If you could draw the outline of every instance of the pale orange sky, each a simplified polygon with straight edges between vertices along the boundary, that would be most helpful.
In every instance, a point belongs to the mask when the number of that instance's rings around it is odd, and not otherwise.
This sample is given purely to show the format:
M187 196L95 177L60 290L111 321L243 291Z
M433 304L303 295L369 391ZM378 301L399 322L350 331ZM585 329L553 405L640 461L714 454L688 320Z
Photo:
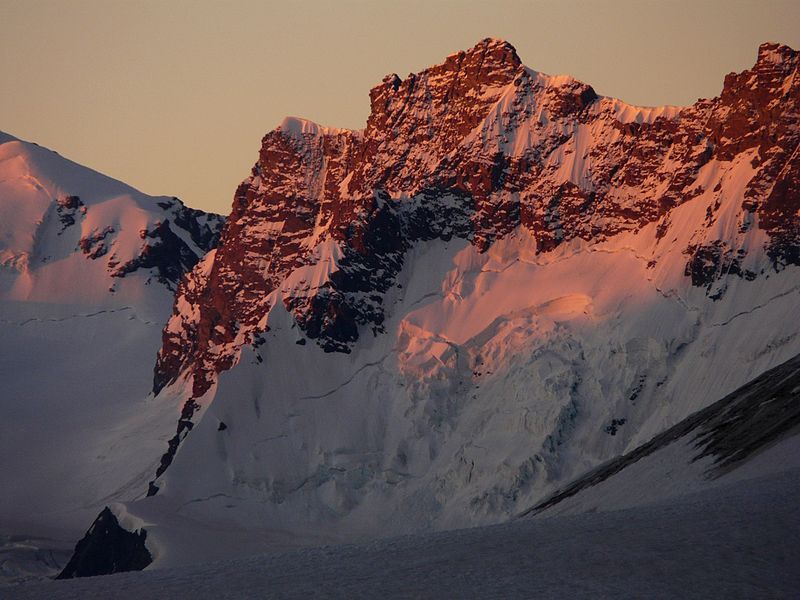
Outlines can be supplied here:
M551 74L568 73L594 86L597 92L639 104L684 104L719 93L725 73L751 67L760 41L779 41L800 49L800 0L594 1L456 1L436 0L395 2L342 0L293 2L170 0L0 0L0 130L38 143L151 194L177 195L189 205L228 214L235 186L250 173L263 134L277 126L286 114L308 118L326 125L362 128L368 113L368 90L390 72L405 75L433 64L487 36L503 38L513 43L526 66Z

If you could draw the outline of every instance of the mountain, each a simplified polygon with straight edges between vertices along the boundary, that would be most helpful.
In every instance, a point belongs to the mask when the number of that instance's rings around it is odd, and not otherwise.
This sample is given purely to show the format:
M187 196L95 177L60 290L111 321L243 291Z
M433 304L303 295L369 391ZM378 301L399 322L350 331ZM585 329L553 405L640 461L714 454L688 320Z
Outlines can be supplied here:
M643 109L598 96L591 87L566 76L552 77L524 68L510 44L488 38L469 51L448 57L445 63L403 80L392 74L370 92L372 111L364 131L329 129L291 117L264 138L254 173L239 187L220 250L197 269L181 295L201 313L192 320L176 312L156 369L155 392L192 368L194 397L207 392L215 374L232 366L239 348L267 327L264 316L280 300L306 335L328 351L348 351L362 329L381 329L387 313L385 297L403 265L404 253L421 241L466 239L483 255L496 242L519 230L532 234L537 254L549 254L571 242L598 243L620 234L657 229L650 245L654 276L670 268L655 252L680 244L690 260L679 259L695 287L706 287L710 297L724 294L723 273L752 279L758 272L745 243L760 234L773 271L798 262L797 175L796 53L784 46L763 44L753 70L727 77L720 97L685 108ZM677 240L669 238L672 219L690 210L675 211L690 200L705 204L702 222L693 215L693 235ZM725 231L729 219L737 219L737 231ZM727 199L746 200L733 208Z
M149 197L124 184L75 163L37 145L0 132L0 403L4 424L0 441L0 475L6 493L0 494L0 525L3 579L52 570L46 549L63 552L53 540L68 540L71 547L105 498L132 499L142 494L170 428L159 425L175 419L173 406L147 399L150 374L178 282L217 241L224 218L189 208L173 197Z
M768 406L772 388L758 378L799 355L800 231L798 52L777 43L762 44L752 69L725 77L720 96L685 107L642 108L599 95L584 82L529 70L506 41L487 39L418 74L388 76L370 92L371 112L363 131L334 129L291 117L265 136L253 171L238 188L217 244L201 245L162 202L131 195L120 217L101 217L88 189L48 195L53 218L28 221L54 225L47 247L63 248L79 286L22 271L41 259L18 260L11 289L51 290L25 296L24 311L63 288L101 306L109 328L94 334L95 309L40 319L42 332L63 326L70 343L32 346L37 352L14 363L21 381L33 381L43 358L62 368L48 370L47 395L13 423L42 422L71 441L52 438L68 467L51 485L64 505L48 522L92 523L63 576L142 567L160 569L263 552L507 522L523 514L547 517L546 503L566 490L579 490L552 509L587 513L597 506L612 506L619 490L643 490L669 497L670 463L690 489L707 475L691 452L670 454L701 428L712 437L732 423L759 423L746 406ZM792 411L776 414L782 437L769 437L756 456L733 467L744 470L780 461L774 449L795 443ZM29 463L53 454L21 427L15 439ZM52 398L72 380L85 396L75 417ZM119 228L136 198L154 224ZM663 529L673 517L699 523L695 503L692 508L656 513ZM171 269L154 264L151 236L157 236ZM650 458L668 467L651 478L641 468ZM128 342L129 353L107 351L108 339ZM194 258L167 240L167 228L191 250ZM58 256L31 244L30 257ZM42 485L29 494L34 503L48 496ZM551 537L562 526L534 530ZM760 393L741 395L751 381ZM25 232L22 219L8 230Z
M291 117L265 136L252 174L239 187L218 244L180 283L155 367L153 392L181 412L144 500L110 506L124 528L146 528L155 566L162 567L294 545L353 540L505 521L612 458L623 455L800 352L796 311L800 281L798 52L774 42L760 46L754 68L726 76L720 95L685 107L642 108L597 95L590 86L567 76L550 76L525 67L510 43L489 38L405 80L391 74L370 91L371 112L364 131L333 129Z

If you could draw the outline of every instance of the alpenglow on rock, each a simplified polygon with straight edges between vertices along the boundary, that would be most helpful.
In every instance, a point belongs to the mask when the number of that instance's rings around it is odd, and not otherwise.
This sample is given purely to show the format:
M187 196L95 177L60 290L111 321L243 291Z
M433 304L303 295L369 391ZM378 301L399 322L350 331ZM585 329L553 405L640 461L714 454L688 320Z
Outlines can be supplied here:
M211 546L186 546L175 522L229 532L241 552L243 531L256 549L277 530L311 543L500 522L536 504L600 464L632 450L799 353L800 233L797 150L800 143L798 53L782 44L763 44L752 69L725 77L720 96L685 107L640 108L603 96L571 77L546 75L525 67L510 44L489 38L416 75L387 77L370 92L371 113L363 131L333 129L291 117L265 136L253 172L239 187L218 244L181 280L154 371L155 404L173 408L170 439L154 462L149 498L123 504L120 515L148 526L148 543L171 550L153 562L162 567L178 556L212 560Z
M702 168L717 162L753 170L736 215L740 231L734 240L711 234L686 246L686 270L693 284L715 294L714 282L729 273L749 278L757 274L742 266L749 250L743 241L748 228L756 227L768 234L767 249L773 270L800 263L797 211L800 207L798 142L799 137L797 53L784 45L763 44L753 69L726 77L721 96L686 107L639 108L597 95L591 87L568 76L549 76L524 67L510 43L487 38L470 50L449 56L444 63L403 79L392 74L370 91L371 113L364 131L327 128L291 117L265 136L253 174L239 186L221 245L185 281L156 366L155 391L191 371L195 396L202 396L218 373L233 366L242 344L254 343L268 327L266 314L280 300L306 335L328 351L347 351L363 331L381 331L386 314L385 294L403 264L404 253L419 240L465 238L483 252L496 240L522 227L535 237L537 253L547 253L575 237L592 243L657 222L659 237L667 234L674 208L705 193L715 197L704 219L709 228L718 218L727 180L705 181Z

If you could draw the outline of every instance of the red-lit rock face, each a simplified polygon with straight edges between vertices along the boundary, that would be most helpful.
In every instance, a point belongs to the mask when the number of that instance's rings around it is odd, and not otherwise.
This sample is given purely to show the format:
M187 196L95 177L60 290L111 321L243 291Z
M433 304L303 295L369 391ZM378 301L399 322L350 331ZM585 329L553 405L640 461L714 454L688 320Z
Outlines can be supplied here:
M431 68L402 80L392 74L370 91L371 113L364 131L336 130L291 118L265 136L253 174L239 186L218 248L183 279L155 371L156 392L185 372L194 375L194 396L202 396L219 372L232 367L243 344L257 342L273 304L281 301L307 336L329 351L347 352L365 326L379 334L386 313L381 299L403 264L403 255L417 240L463 237L482 250L521 225L535 234L539 252L548 252L569 239L599 240L658 221L660 233L668 227L671 210L703 192L697 173L710 161L732 161L751 151L753 171L740 214L743 229L754 221L770 235L769 256L776 270L789 263L800 264L799 101L798 53L783 45L763 44L754 69L727 76L721 96L681 109L642 109L596 95L591 87L568 77L549 77L526 68L508 43L487 39ZM687 277L702 287L741 258L741 249L721 243L687 248ZM729 268L724 272L749 278L755 275ZM707 223L714 222L714 211L709 208Z

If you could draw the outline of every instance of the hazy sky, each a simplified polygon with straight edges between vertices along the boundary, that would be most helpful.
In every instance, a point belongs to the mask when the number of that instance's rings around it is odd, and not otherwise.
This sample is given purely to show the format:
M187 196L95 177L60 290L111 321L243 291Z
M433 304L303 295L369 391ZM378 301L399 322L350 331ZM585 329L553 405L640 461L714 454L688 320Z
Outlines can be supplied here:
M368 113L368 90L391 71L404 77L488 36L508 39L529 67L552 74L568 73L593 85L597 92L640 104L684 104L719 93L725 73L751 67L759 42L773 39L800 49L800 0L590 1L459 1L433 0L396 2L343 0L294 2L171 0L0 0L0 130L51 148L72 159L153 194L177 195L190 205L228 214L235 186L250 173L263 134L277 126L285 115L302 116L330 126L362 128Z

